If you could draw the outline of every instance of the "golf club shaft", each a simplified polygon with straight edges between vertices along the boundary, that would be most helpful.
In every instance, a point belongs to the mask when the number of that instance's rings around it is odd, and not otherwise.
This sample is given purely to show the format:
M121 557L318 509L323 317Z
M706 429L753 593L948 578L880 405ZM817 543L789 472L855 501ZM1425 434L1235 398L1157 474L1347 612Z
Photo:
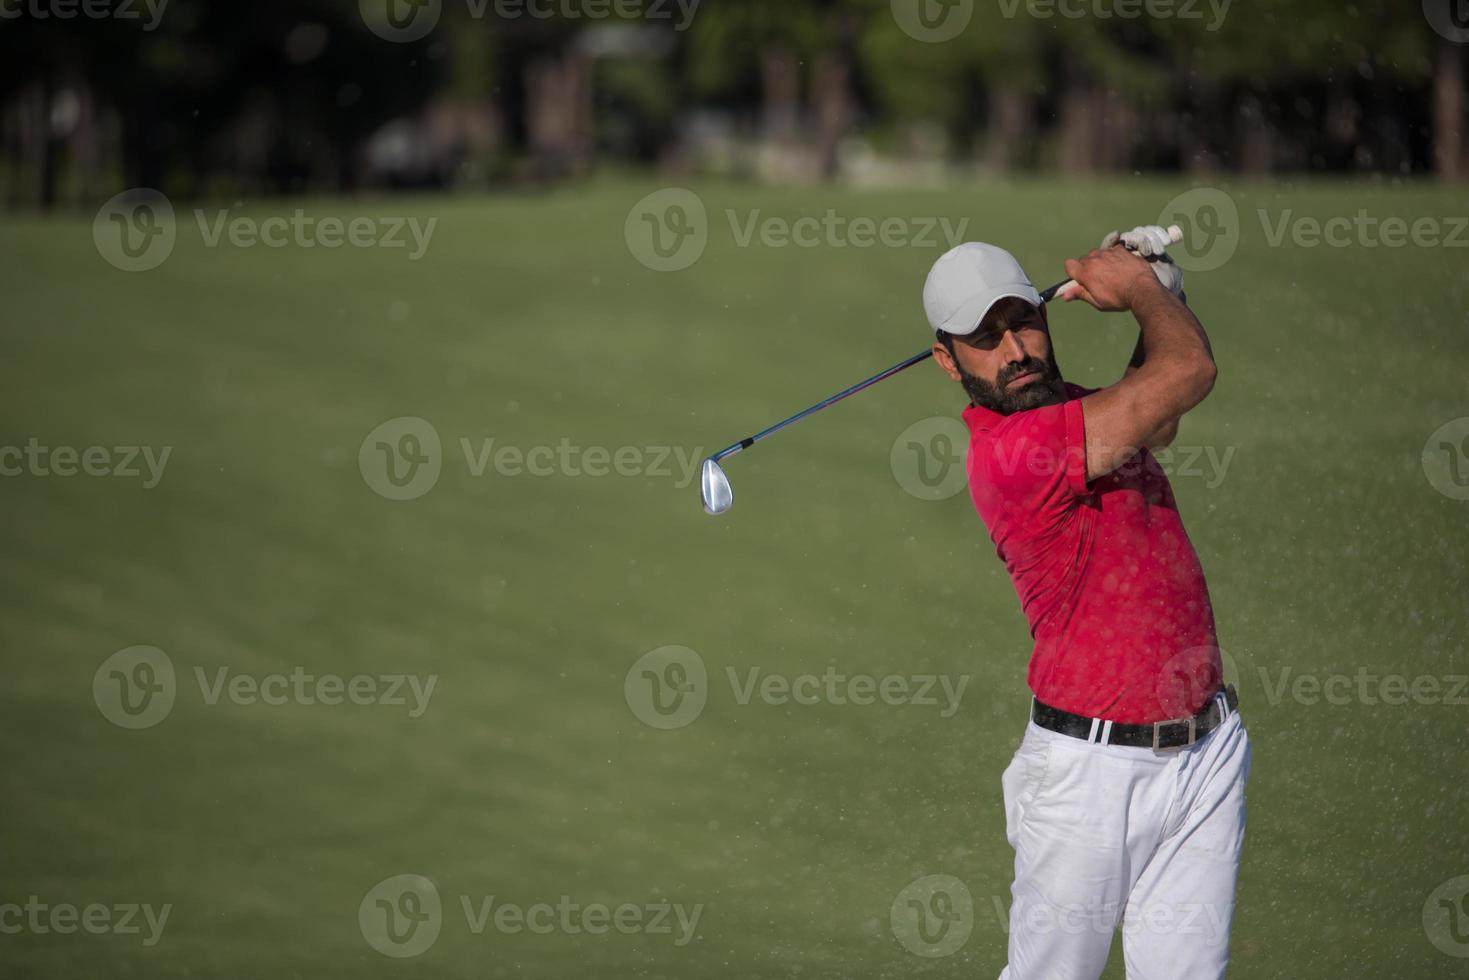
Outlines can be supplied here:
M823 400L818 403L720 451L711 457L716 462L753 445L768 436L808 416L817 412L932 356L932 349L921 352Z
M817 412L932 356L932 350L928 349L912 356L830 397L755 434L729 446L710 457L716 462L747 448L768 436L808 416ZM1068 279L1055 284L1040 293L1042 302L1049 302L1059 289L1072 281Z

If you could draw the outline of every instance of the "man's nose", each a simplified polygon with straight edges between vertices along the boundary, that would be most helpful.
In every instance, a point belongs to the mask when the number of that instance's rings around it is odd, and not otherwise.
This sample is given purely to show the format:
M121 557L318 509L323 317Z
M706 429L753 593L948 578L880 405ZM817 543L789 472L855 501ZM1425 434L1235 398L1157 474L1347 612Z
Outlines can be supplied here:
M1001 340L1001 347L1008 361L1013 362L1024 361L1028 356L1014 331L1007 330L1003 334Z

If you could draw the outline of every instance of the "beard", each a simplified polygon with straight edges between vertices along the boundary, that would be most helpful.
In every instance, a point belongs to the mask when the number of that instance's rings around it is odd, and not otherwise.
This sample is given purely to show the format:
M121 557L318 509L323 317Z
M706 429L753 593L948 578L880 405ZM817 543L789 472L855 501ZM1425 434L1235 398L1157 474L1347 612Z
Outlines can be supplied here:
M970 374L956 362L961 375L961 382L972 403L1003 415L1008 415L1064 401L1065 389L1052 348L1045 361L1030 357L1021 362L1007 365L993 383ZM1036 379L1016 389L1007 387L1009 381L1028 373L1036 374Z

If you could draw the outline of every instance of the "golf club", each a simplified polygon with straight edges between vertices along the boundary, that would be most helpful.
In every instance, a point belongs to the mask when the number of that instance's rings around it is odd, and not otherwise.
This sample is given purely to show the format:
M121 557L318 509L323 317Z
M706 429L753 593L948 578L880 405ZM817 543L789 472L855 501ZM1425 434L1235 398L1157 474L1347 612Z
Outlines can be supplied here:
M932 349L925 350L898 363L744 439L730 445L706 458L702 464L700 482L701 499L705 512L711 515L723 514L732 507L733 495L729 481L720 464L721 460L744 450L771 435L819 411L845 399L932 356ZM1074 284L1074 280L1068 278L1038 293L1042 303L1048 303L1063 290ZM1176 243L1182 241L1183 233L1177 224L1167 229L1171 242Z

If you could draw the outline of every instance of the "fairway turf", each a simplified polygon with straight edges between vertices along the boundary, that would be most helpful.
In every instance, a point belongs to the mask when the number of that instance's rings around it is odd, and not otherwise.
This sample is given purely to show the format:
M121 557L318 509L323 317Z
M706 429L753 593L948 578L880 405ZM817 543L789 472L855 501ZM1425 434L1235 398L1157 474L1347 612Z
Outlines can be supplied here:
M8 977L843 978L996 976L1003 964L1010 867L998 781L1025 725L1028 634L1013 590L965 493L932 503L904 492L889 465L894 439L913 422L961 410L961 391L923 364L726 461L736 503L715 520L678 476L473 475L460 446L678 447L697 458L925 347L921 281L942 247L740 247L724 215L968 218L966 237L1008 246L1042 286L1110 229L1150 221L1187 183L1124 179L1106 183L1016 182L914 192L695 185L712 221L707 251L687 270L657 273L636 262L623 237L629 208L657 184L610 181L535 197L269 202L238 213L438 217L429 250L206 247L184 203L174 253L155 271L125 274L98 257L89 216L14 219L0 227L0 445L172 447L162 480L24 475L3 478L0 902L172 904L161 942L145 949L139 935L0 935L0 972ZM1464 196L1423 186L1227 184L1242 216L1239 250L1219 269L1188 274L1188 298L1209 330L1221 372L1213 396L1184 420L1178 445L1211 448L1228 467L1172 481L1201 559L1255 749L1231 978L1445 977L1463 970L1424 936L1423 902L1442 881L1467 872L1464 704L1305 704L1276 693L1281 676L1466 674L1468 505L1433 490L1419 461L1430 432L1469 411L1464 249L1270 246L1256 214L1453 216ZM703 903L696 936L471 933L459 903ZM208 704L194 675L284 673L437 675L429 707ZM958 712L914 705L739 704L725 674L819 674L968 676ZM406 872L431 878L445 904L440 939L416 960L388 960L364 942L357 907L374 883ZM112 652L140 643L164 649L177 669L178 701L162 724L131 732L107 722L92 700L92 675ZM673 732L648 728L624 701L623 679L635 659L665 644L692 647L709 667L709 701L697 721ZM953 956L920 959L893 939L888 908L907 883L928 873L958 876L974 896L973 935ZM357 450L376 425L402 415L429 419L443 441L443 474L424 497L392 502L368 488ZM1100 386L1118 378L1137 334L1130 320L1067 304L1051 312L1059 362L1069 381ZM1119 942L1107 976L1122 977Z

